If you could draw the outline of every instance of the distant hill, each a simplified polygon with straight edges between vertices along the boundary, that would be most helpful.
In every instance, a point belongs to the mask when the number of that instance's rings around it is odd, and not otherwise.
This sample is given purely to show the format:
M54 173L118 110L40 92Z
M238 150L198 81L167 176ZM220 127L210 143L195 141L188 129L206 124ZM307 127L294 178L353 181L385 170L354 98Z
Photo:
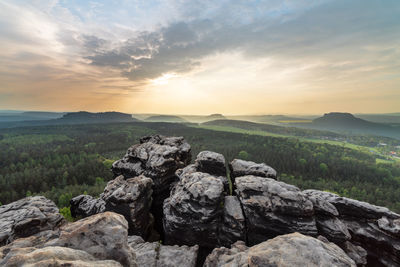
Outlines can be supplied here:
M117 112L108 112L92 113L84 111L79 111L81 112L74 112L65 114L62 118L58 119L59 121L66 122L87 122L91 123L106 122L129 122L138 121L131 116L133 115Z
M398 113L392 113L390 114L356 114L357 117L368 121L379 123L396 124L400 124L400 114Z
M4 122L23 121L42 120L55 119L62 117L65 113L51 112L45 112L29 111L25 112L21 111L22 112L13 111L15 112L0 112L0 122Z
M139 121L131 116L133 115L123 113L115 112L89 113L91 112L80 111L82 112L73 112L64 114L61 118L53 119L32 120L16 121L4 121L0 122L0 128L8 128L26 126L36 126L51 125L74 124L81 124L102 123L125 122L132 122Z
M310 119L311 118L296 117L292 116L280 115L237 115L233 116L227 116L228 119L249 121L259 123L280 124L290 122L300 122L309 121Z
M221 114L212 114L208 116L205 116L205 119L209 120L213 120L226 119L226 117Z
M170 115L153 115L155 116L151 116L145 119L145 121L152 122L169 122L180 123L189 122L184 119L178 116Z
M398 128L383 124L368 121L358 118L353 115L349 113L345 113L331 112L333 113L328 113L321 117L313 120L311 127L314 128L329 130L338 132L347 132L363 134L371 134L392 137L396 138L400 138L400 132Z

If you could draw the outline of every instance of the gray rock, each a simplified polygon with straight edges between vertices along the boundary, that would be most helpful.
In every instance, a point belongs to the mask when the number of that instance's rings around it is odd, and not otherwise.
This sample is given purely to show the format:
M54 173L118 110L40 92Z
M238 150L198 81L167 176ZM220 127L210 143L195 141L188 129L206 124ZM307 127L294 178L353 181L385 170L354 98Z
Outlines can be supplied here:
M317 236L317 229L314 214L313 204L297 187L290 185L268 178L253 176L249 176L236 177L236 192L242 205L246 220L247 232L247 236L249 244L256 244L279 235L297 232L313 236Z
M269 178L276 179L277 172L271 167L263 163L256 163L251 161L247 161L238 159L234 159L229 165L231 178L234 180L237 177L249 175L252 175L261 177L265 177Z
M140 235L147 238L151 225L151 218L150 211L152 200L152 179L146 177L142 175L134 178L130 178L125 180L123 176L118 177L108 183L101 197L105 204L105 210L115 212L123 215L128 222L129 226L129 234L134 235Z
M41 196L36 196L34 197L28 197L6 205L0 206L0 246L4 245L20 237L27 237L42 231L56 229L65 222L64 218L59 212L59 210L56 205L52 201Z
M367 265L367 251L360 246L357 246L348 241L347 241L343 243L342 247L343 249L350 258L355 262L357 266L363 266Z
M342 221L347 227L352 237L350 242L356 245L360 246L366 250L368 254L368 265L372 266L376 265L393 266L400 266L400 240L396 237L385 231L379 228L375 221L370 221L366 222L362 220L351 220L347 219Z
M65 247L51 247L39 248L29 247L27 248L17 248L10 251L4 259L0 260L0 266L38 267L68 266L75 267L90 267L94 266L105 267L122 267L121 264L113 260L97 260L96 258L84 251Z
M135 255L133 251L128 245L127 239L128 235L128 224L123 216L112 212L106 212L97 214L63 226L60 229L59 237L49 241L42 246L46 247L51 246L51 247L58 246L71 248L85 251L99 260L114 260L120 263L124 266L136 266Z
M340 220L336 217L322 216L317 216L316 221L319 234L320 234L326 237L332 242L337 243L341 243L351 239L351 236L345 224Z
M392 212L388 209L383 207L377 206L364 202L339 196L335 194L328 192L316 190L305 190L304 192L307 196L322 199L334 205L339 213L340 216L345 216L354 217L365 220L370 219L378 219L384 216L388 218L396 219L400 218L400 215Z
M153 179L156 192L168 189L176 170L184 167L190 162L191 158L190 152L191 150L190 145L185 141L183 137L167 137L159 135L155 135L153 136L145 137L140 140L140 144L135 145L129 148L125 156L121 159L113 163L112 170L115 175L122 175L126 178L134 177L142 174Z
M313 190L306 190L302 192L310 199L313 204L315 212L317 215L328 216L337 216L340 214L339 213L334 205L329 202L324 196L324 194L318 194L314 193L317 191Z
M196 263L198 250L198 246L189 247L185 246L168 246L162 245L158 242L151 242L153 243L145 242L137 238L129 237L129 244L135 253L138 266L154 267L161 266L169 267L182 266L195 267Z
M239 200L236 196L226 196L224 202L223 217L223 221L220 230L220 244L227 247L231 246L232 242L237 240L241 240L246 241L246 235L245 220Z
M171 192L171 196L164 201L164 216L163 220L166 242L169 244L197 245L214 248L218 243L218 229L221 223L222 207L224 200L224 187L221 179L206 173L198 172L191 173L189 172L183 172L180 176L180 180L176 185Z
M259 244L247 249L243 244L236 245L231 249L221 248L217 248L208 256L204 265L206 267L253 266L251 267L262 266L277 266L281 267L304 266L312 267L313 266L324 266L328 267L335 266L356 266L353 260L346 255L339 247L332 243L325 243L315 238L296 233L283 235Z
M201 151L197 156L195 162L196 167L197 171L207 173L218 176L226 176L226 170L225 159L223 155L219 153L208 151Z
M93 197L89 195L80 195L75 197L70 200L70 208L72 217L79 218L83 218L97 214L105 211L105 203L102 199L98 199Z
M393 235L393 236L400 237L400 219L390 219L386 217L382 217L377 221L379 228Z

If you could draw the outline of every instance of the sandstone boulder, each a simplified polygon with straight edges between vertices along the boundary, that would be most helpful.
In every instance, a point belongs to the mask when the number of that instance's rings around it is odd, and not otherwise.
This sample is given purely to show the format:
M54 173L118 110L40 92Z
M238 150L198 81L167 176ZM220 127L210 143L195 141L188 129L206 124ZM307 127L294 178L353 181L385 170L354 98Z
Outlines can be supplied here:
M89 195L80 195L75 197L70 200L70 205L71 215L76 218L83 218L97 214L105 211L105 203L102 199L98 199L93 197Z
M242 205L246 220L247 232L247 237L249 244L256 244L279 235L297 232L313 236L317 236L317 230L313 206L312 202L297 187L280 182L273 179L249 175L235 178L236 188L236 193Z
M27 237L42 231L56 229L65 222L64 218L59 212L59 210L56 205L52 201L41 196L36 196L34 197L28 197L6 205L0 206L0 246L10 242L21 237Z
M101 197L105 204L105 210L115 212L123 215L128 222L129 228L129 234L134 235L140 235L146 237L148 234L152 224L150 211L152 200L152 179L146 177L142 175L134 178L130 178L125 180L123 176L118 177L108 183Z
M233 180L237 177L249 175L252 175L261 177L265 177L269 178L276 179L277 173L273 168L263 163L256 163L251 161L247 161L239 159L234 159L234 160L230 162L229 166L231 178Z
M206 267L250 266L254 267L259 266L276 266L283 267L302 266L315 267L324 266L328 267L335 266L344 266L342 267L356 266L353 260L348 256L339 247L332 243L325 243L315 238L296 233L279 236L250 248L246 248L243 243L235 244L231 249L223 248L217 248L208 256L204 265Z
M135 236L131 236L127 239L130 246L134 251L136 256L136 261L139 266L158 267L156 266L171 267L180 266L195 267L196 263L198 250L198 246L189 247L187 246L169 246L163 245L159 242L151 242L153 243L145 242L139 237Z

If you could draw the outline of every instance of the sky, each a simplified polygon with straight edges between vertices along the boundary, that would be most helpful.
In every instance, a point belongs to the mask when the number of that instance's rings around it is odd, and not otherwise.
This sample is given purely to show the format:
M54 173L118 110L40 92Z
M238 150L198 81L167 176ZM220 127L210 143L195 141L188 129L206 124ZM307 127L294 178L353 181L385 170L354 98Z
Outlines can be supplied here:
M360 113L400 112L400 0L320 0L218 1L212 0L190 1L185 0L145 1L128 0L114 1L50 0L1 0L0 5L0 109L64 111L118 111L132 113L195 114L317 114L335 111Z

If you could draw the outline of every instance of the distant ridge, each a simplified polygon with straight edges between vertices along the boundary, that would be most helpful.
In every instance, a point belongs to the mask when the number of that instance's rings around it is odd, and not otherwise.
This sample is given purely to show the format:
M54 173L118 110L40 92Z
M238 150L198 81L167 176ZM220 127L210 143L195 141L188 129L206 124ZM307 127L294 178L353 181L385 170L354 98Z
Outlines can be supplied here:
M332 112L324 114L322 117L313 120L312 127L315 128L334 131L347 132L351 132L363 134L372 134L386 136L391 137L400 138L400 129L385 124L372 122L358 118L353 115L349 113Z
M58 120L62 121L75 122L93 122L91 123L100 122L128 122L137 121L137 119L135 119L129 114L117 112L108 112L92 113L84 111L79 111L81 112L74 112L65 114L62 118L58 119Z
M176 123L177 121L178 123L189 122L184 119L178 116L172 115L153 115L155 116L151 116L145 119L145 121L152 122L172 122Z

